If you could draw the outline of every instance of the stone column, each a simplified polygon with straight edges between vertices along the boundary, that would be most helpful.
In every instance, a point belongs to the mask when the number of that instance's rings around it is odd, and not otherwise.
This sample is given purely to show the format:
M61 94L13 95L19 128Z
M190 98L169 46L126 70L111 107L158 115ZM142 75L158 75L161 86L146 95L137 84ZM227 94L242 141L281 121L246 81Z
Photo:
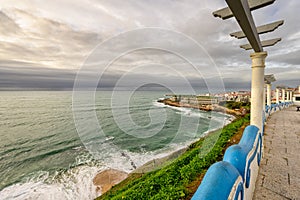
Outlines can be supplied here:
M262 131L263 124L263 99L264 79L265 61L266 55L267 57L267 52L260 52L256 53L252 53L250 57L251 57L252 61L252 72L251 93L251 112L250 121L251 125L255 125L256 126Z
M279 90L280 89L276 88L276 104L280 103L279 102Z
M282 89L282 102L285 103L285 89Z
M271 91L272 93L271 88L271 84L267 84L267 105L270 106L271 106Z

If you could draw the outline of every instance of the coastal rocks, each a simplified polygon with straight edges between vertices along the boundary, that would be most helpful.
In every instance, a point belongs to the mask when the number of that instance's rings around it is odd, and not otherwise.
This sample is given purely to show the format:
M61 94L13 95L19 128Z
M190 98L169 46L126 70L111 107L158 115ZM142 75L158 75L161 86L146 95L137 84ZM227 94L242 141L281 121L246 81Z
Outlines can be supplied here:
M217 105L214 105L212 110L217 112L221 112L226 113L232 115L238 116L245 115L246 113L246 112L245 108L237 109L238 110L229 109L225 107Z
M206 111L212 111L212 105L197 105L184 103L172 101L168 99L164 99L166 100L158 100L159 103L163 103L170 106L181 107L191 108L198 109Z
M192 104L183 103L175 101L173 101L169 99L165 99L163 100L158 100L159 103L163 103L170 106L181 107L191 108L198 109L205 111L213 111L225 113L232 115L239 116L246 114L246 111L243 107L242 110L234 110L226 108L227 107L220 106L216 104L210 105Z
M128 174L125 172L113 169L108 169L106 170L101 172L97 174L93 180L94 185L97 186L97 192L101 192L101 194L103 194L109 190L111 189L111 187L119 183L128 177Z

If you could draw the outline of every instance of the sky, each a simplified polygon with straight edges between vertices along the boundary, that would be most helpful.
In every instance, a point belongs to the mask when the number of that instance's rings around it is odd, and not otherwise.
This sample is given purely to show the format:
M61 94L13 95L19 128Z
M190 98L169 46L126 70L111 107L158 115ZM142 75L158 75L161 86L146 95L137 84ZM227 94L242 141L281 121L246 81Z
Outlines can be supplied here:
M243 50L238 46L248 43L246 39L238 40L228 35L240 29L235 19L222 20L213 16L211 12L227 6L224 0L125 0L85 0L54 0L45 2L40 0L0 0L0 90L58 90L73 89L74 80L81 80L88 87L91 80L99 81L98 86L105 88L120 86L124 87L142 84L158 84L166 86L185 87L186 81L193 87L218 87L220 79L226 89L250 89L251 73L251 66L250 51ZM300 23L296 15L300 6L300 0L277 0L274 4L252 12L256 25L261 25L284 19L285 24L273 32L259 36L262 40L281 37L282 41L273 47L264 48L268 53L265 74L274 74L277 80L274 85L285 85L291 87L295 87L300 84Z

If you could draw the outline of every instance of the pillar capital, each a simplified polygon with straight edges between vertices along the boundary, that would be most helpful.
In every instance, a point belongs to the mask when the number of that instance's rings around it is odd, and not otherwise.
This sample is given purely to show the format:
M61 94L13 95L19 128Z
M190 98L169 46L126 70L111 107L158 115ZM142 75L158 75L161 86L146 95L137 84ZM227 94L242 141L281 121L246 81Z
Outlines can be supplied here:
M250 54L250 58L252 59L252 68L258 67L262 68L263 67L264 69L265 65L265 59L267 56L267 52L255 52Z
M262 52L254 52L250 54L250 57L253 58L266 58L267 56L268 55L266 51Z

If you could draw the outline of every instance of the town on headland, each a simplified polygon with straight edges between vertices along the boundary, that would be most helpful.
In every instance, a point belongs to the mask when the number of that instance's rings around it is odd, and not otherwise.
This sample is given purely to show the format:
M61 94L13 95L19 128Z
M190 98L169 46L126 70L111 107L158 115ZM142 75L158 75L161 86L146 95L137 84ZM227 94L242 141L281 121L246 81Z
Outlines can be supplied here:
M237 91L220 93L212 94L209 93L205 94L194 95L178 94L166 94L164 98L157 101L163 103L170 106L183 107L199 109L205 111L212 111L221 112L238 116L243 115L248 112L249 112L251 99L251 92L245 90L241 91ZM271 91L271 103L283 102L288 101L293 101L295 104L300 103L300 86L296 88L292 88L283 86L279 86L272 90Z

